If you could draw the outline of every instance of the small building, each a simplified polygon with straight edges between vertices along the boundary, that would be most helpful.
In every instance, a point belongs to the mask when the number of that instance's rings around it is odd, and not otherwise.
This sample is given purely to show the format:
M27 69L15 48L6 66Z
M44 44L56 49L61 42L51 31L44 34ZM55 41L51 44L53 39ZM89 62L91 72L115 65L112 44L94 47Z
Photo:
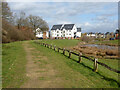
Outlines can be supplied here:
M89 34L88 32L86 36L91 37L96 37L96 34L92 32L89 32Z
M105 38L105 37L104 33L98 32L100 33L96 33L96 38Z
M120 30L118 28L115 32L115 36L114 34L115 38L116 39L120 39Z
M49 31L41 31L40 27L39 29L38 27L36 30L36 37L38 38L42 38L40 39L44 38L42 39L48 39L49 37Z
M80 38L81 36L81 28L77 28L76 37L76 38Z

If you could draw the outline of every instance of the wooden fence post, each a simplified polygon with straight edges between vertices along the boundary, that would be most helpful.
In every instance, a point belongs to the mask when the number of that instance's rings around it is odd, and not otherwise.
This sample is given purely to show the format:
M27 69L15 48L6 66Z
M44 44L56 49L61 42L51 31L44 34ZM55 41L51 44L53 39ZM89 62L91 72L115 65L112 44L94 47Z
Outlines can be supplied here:
M71 50L69 50L69 58L71 58Z
M59 51L59 46L58 48L58 53Z
M65 55L65 48L63 48L63 55Z
M98 66L97 62L98 60L96 57L94 60L94 72L97 72Z
M54 46L54 51L55 49L55 44Z
M52 43L50 48L52 49Z
M79 62L80 64L82 60L82 56L81 58L82 54L83 53L79 53Z

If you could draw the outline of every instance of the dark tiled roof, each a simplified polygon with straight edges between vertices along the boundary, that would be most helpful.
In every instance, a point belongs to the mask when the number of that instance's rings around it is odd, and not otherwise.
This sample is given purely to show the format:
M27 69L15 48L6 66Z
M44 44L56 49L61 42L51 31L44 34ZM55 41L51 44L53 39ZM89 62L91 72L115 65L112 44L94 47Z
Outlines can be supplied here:
M65 24L62 29L63 30L64 29L68 30L72 30L74 25L75 24Z
M62 26L62 24L58 25L53 25L52 29L50 30L54 30L59 29L60 30Z
M81 32L81 28L77 28L77 32Z
M96 34L94 32L90 32L87 34Z
M110 33L110 32L106 32L105 35L111 34Z

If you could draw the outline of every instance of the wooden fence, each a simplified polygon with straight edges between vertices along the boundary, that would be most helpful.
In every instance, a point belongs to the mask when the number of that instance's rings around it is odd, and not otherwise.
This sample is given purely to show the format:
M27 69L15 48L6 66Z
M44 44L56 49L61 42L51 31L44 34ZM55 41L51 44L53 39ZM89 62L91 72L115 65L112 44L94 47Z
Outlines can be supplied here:
M92 59L92 58L86 56L81 53L77 53L70 50L64 48L56 47L57 46L50 44L52 45L48 44L39 42L34 42L36 43L44 46L48 48L52 49L56 51L57 49L58 53L61 49L62 50L64 55L65 55L65 51L67 51L69 54L69 56L67 57L71 58L71 54L73 54L77 56L78 56L79 61L77 62L81 63L82 59L82 57L87 59L93 62L94 62L94 72L97 72L98 68L98 64L110 70L111 71L118 73L120 73L120 71L112 68L109 66L101 62L99 62L97 58Z

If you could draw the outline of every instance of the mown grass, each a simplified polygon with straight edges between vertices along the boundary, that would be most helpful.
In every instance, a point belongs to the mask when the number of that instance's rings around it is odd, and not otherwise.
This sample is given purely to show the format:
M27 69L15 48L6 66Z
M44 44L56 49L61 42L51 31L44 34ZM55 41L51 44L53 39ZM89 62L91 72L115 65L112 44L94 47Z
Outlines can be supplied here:
M14 43L3 44L2 47L2 84L3 86L1 87L6 88L18 88L22 85L20 84L23 84L26 79L25 74L26 70L25 72L26 58L25 59L26 54L23 48L22 43L24 42L12 42Z
M54 45L62 47L69 47L77 45L80 41L81 40L74 40L62 39L54 40L56 39L51 40L47 39L49 40L38 40L45 43Z
M49 60L52 64L55 70L56 69L58 72L58 76L56 76L62 78L62 80L61 84L62 84L64 88L115 88L120 87L120 84L118 80L118 74L114 72L110 71L107 69L99 65L98 70L98 72L97 73L93 72L93 62L92 62L88 60L83 58L81 64L78 63L77 60L78 62L78 57L74 55L72 55L72 59L70 59L69 60L68 55L67 51L65 57L62 53L62 51L61 50L59 54L57 51L55 51L50 49L43 46L40 46L40 45L33 42L30 43L38 50L40 50L40 52L42 52L44 56L48 57ZM63 45L61 42L57 41L44 40L43 42L47 42L47 43L51 44L51 42L53 42L52 44L55 44L59 46L64 46L64 45L66 46L66 44ZM69 40L69 44L67 46L69 46L70 42ZM112 66L112 65L110 62L109 64ZM62 41L65 43L67 42ZM74 43L73 45L75 45ZM70 46L72 46L71 44ZM113 60L112 62L114 62ZM115 68L117 68L116 66Z
M111 40L107 41L96 41L93 43L98 44L105 44L114 45L118 45L118 40Z
M78 40L69 40L63 39L65 40L62 39L60 40L40 40L40 42L43 42L49 44L56 45L56 46L64 48L65 47L72 47L76 45L80 42L82 41ZM119 59L98 59L99 61L104 63L115 69L119 69L120 71L120 68L118 68L118 63ZM116 40L112 42L117 42L117 40ZM39 40L38 39L38 41L39 41ZM111 41L112 41L112 40L111 39Z

